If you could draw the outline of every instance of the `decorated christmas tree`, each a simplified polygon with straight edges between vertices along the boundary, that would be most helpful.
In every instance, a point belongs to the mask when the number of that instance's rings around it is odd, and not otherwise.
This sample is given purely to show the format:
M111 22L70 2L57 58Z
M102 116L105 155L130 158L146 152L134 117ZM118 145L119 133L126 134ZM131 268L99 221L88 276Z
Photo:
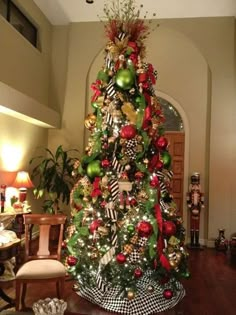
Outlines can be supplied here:
M176 305L185 295L184 289L179 281L181 277L188 277L187 260L188 255L184 247L185 232L170 190L170 184L173 174L171 170L171 157L168 151L168 142L164 133L164 116L154 90L156 79L156 72L151 64L145 61L145 42L150 30L150 25L146 20L140 18L140 10L135 8L135 0L113 0L104 10L106 16L105 31L108 40L105 50L104 64L92 85L93 93L91 101L92 111L85 120L85 125L90 131L88 143L82 158L75 166L74 172L78 180L71 193L72 220L65 243L67 254L65 263L68 271L77 281L77 294L106 309L124 314L144 315L163 311Z

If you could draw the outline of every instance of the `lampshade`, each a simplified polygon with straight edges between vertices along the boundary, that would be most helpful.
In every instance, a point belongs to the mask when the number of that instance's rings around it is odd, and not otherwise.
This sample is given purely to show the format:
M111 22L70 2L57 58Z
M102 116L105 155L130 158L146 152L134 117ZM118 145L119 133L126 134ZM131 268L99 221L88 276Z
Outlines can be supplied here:
M30 188L34 187L34 186L31 180L30 181L29 173L25 171L19 171L16 176L14 183L13 181L12 187L19 188Z

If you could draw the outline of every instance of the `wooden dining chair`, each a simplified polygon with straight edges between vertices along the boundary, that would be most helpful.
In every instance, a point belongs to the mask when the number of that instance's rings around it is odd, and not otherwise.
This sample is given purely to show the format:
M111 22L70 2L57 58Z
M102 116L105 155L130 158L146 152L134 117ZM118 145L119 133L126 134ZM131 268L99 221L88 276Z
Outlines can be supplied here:
M28 214L24 215L25 233L25 261L16 274L15 280L16 286L16 312L25 307L25 302L24 302L28 283L51 282L56 282L56 287L57 297L61 299L64 293L64 284L66 272L64 266L61 262L61 248L63 237L64 226L66 219L66 215L56 214ZM33 224L33 226L38 226L39 230L38 245L38 250L36 253L31 250L31 241L29 234ZM53 225L58 225L60 229L56 245L54 242L53 250L51 250L50 243L50 230Z

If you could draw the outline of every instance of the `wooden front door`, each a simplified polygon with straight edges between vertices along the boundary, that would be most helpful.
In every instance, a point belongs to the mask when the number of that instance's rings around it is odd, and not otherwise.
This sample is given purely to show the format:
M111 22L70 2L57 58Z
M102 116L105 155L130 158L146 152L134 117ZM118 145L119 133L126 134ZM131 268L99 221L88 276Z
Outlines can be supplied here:
M178 214L182 216L183 216L183 193L184 171L184 154L185 134L182 132L166 132L165 135L169 142L169 146L168 148L172 158L172 170L174 174L171 185L171 193L179 211Z

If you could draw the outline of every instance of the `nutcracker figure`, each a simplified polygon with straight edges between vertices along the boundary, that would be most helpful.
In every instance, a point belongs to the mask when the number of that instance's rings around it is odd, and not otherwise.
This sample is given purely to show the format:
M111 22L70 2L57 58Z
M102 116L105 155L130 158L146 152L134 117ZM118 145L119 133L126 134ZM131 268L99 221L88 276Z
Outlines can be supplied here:
M187 194L187 204L190 211L190 227L191 247L200 248L199 237L200 215L201 209L204 208L204 195L201 191L200 178L200 174L198 173L193 173L191 177L191 182L189 186L189 190Z

